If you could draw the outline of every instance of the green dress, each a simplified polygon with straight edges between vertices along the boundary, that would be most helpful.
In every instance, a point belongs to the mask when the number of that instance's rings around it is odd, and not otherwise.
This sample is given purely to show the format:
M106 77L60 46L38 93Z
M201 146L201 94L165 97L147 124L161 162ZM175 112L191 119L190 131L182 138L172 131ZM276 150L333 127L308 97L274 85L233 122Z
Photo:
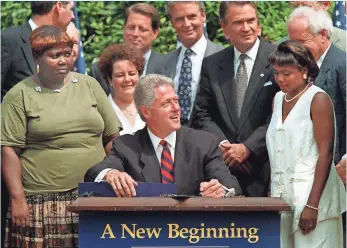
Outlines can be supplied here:
M120 131L121 125L107 99L106 95L97 81L89 76L71 72L71 82L67 83L59 92L38 87L31 78L27 78L16 85L6 94L1 107L1 122L2 126L1 133L1 146L24 148L19 156L22 169L22 179L25 195L30 195L54 192L63 192L76 188L79 182L83 182L83 178L87 169L101 161L105 155L102 139L103 136L110 136Z

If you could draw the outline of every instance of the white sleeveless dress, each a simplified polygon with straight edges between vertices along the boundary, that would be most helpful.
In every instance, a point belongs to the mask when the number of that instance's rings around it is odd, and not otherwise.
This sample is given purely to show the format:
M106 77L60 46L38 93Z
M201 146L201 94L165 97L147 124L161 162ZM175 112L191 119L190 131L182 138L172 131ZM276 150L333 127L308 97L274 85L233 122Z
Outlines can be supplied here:
M299 222L300 216L307 202L313 183L316 164L319 154L314 135L313 124L310 115L311 103L315 94L319 92L325 92L319 88L313 85L300 97L295 105L292 109L282 124L282 108L284 93L279 91L275 97L273 115L267 131L266 140L271 168L271 197L280 197L286 201L292 208L292 213L288 214L282 214L281 233L282 247L308 247L312 248L317 247L337 248L342 247L342 232L341 215L346 209L346 193L343 184L336 171L334 164L332 163L328 180L322 194L319 204L318 223L316 229L309 235L303 236L299 227Z

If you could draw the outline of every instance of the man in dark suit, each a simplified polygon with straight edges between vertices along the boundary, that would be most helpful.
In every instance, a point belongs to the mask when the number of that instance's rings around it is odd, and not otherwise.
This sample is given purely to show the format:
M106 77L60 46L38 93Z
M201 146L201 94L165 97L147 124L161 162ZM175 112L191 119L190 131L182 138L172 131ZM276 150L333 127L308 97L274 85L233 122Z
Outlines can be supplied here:
M152 49L152 43L157 37L159 33L160 29L160 18L158 13L155 7L148 3L138 3L131 6L126 10L126 14L123 29L123 35L124 43L127 44L132 45L140 49L144 55L145 59L145 66L144 70L143 75L154 73L155 67L162 60L164 55L160 54L156 52ZM90 70L90 75L96 79L100 84L108 96L111 93L111 89L107 80L103 78L103 77L98 67L98 63L93 63Z
M1 102L5 95L15 84L32 75L37 71L37 66L33 58L29 40L32 30L41 25L55 25L61 28L66 29L71 20L74 18L73 9L74 5L73 1L56 2L52 1L46 1L42 2L38 1L33 1L31 4L32 16L30 20L21 26L6 29L1 32Z
M165 55L164 62L159 65L155 71L155 72L172 78L175 86L175 91L178 93L182 114L180 123L184 125L188 123L193 107L200 79L201 66L203 58L211 55L223 49L223 47L212 42L204 36L204 23L206 20L205 7L203 2L168 2L166 8L172 24L183 46Z
M114 140L111 152L104 160L87 171L85 177L85 181L99 181L103 179L110 183L118 196L135 196L135 181L170 183L176 183L178 194L200 195L204 196L221 197L226 193L223 187L234 188L236 194L240 194L241 190L235 177L231 175L221 157L221 153L218 147L219 141L215 135L199 130L194 130L187 127L181 127L180 120L180 109L177 96L173 88L172 80L162 75L151 74L141 78L135 89L134 96L136 106L141 117L148 126L132 135L123 135Z
M238 179L245 196L266 196L267 192L270 173L268 158L265 141L265 136L268 124L272 111L272 101L274 96L279 89L274 80L272 67L268 64L268 57L275 48L272 44L258 38L259 26L255 3L250 2L221 2L220 11L221 24L225 35L234 45L204 59L201 72L200 89L196 98L196 103L192 116L192 127L209 131L219 136L221 142L220 146L226 164L228 164L231 171Z

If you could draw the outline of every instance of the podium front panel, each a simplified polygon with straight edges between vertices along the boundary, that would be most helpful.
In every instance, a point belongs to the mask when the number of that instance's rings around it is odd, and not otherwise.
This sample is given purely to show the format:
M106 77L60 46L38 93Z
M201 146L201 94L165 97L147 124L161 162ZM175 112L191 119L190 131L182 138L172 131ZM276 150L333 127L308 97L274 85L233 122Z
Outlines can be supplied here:
M185 247L214 248L270 248L280 248L280 214L274 211L262 212L234 212L222 211L212 212L200 211L196 212L164 211L155 211L151 212L145 211L134 211L128 212L126 211L114 212L81 212L79 224L79 247L82 248L131 248L170 247L181 248Z

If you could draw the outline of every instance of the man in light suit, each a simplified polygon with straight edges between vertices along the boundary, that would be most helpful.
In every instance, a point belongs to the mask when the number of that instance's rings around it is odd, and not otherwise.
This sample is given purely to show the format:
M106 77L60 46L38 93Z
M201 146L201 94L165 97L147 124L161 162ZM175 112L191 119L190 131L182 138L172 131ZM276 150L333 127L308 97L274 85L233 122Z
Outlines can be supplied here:
M165 55L164 61L155 71L155 72L172 78L175 86L175 91L178 93L182 112L182 116L181 124L186 125L188 123L193 107L200 79L201 66L203 58L222 50L223 47L212 42L203 35L204 23L206 20L205 7L203 2L168 2L166 8L172 24L182 44L182 46L176 50L172 51ZM183 79L182 75L186 73L185 64L186 58L186 51L191 49L191 55L188 56L191 63L190 69L191 73L189 82ZM187 83L186 87L182 86Z
M104 160L87 171L85 177L85 181L95 181L106 180L113 188L118 196L135 196L136 181L166 183L177 183L177 194L185 194L194 195L201 194L202 196L221 197L226 193L222 187L233 188L238 195L242 192L235 177L231 174L221 158L221 153L218 147L218 137L210 133L181 126L180 121L180 109L177 96L173 88L172 80L164 75L150 74L141 78L135 89L134 96L136 106L141 117L148 125L143 129L138 131L133 135L123 135L114 140L111 152Z
M73 1L33 1L31 4L32 18L21 26L6 29L1 32L1 102L5 95L15 84L32 75L36 72L37 67L33 57L31 47L29 42L29 38L32 31L39 26L44 25L55 25L65 30L72 19L74 19L73 9L74 5Z
M124 43L127 44L132 45L140 49L143 54L145 58L145 65L143 75L153 73L157 64L160 63L164 55L160 54L156 52L152 49L152 43L157 37L159 33L160 29L160 17L155 7L148 3L138 3L129 7L126 11L125 20L123 28L123 35ZM103 78L103 77L98 67L98 62L91 65L90 75L98 81L108 96L111 92L111 89L107 80Z
M347 35L346 31L336 27L333 27L333 30L330 37L330 41L338 48L344 51L345 53L346 49L346 35ZM298 7L305 6L312 8L316 10L321 10L328 11L331 5L331 1L293 1L293 3L294 7ZM288 40L288 36L285 37L275 42L276 46L283 42L287 40ZM340 13L343 14L345 13Z
M200 88L196 98L196 102L192 116L192 127L209 131L219 136L221 142L220 146L225 162L229 166L230 170L237 178L245 196L267 196L270 171L265 140L268 122L272 112L272 101L274 96L279 89L274 80L272 67L269 65L268 58L275 46L263 40L258 38L259 24L255 4L251 2L221 2L219 13L224 34L234 45L204 59L201 72Z

